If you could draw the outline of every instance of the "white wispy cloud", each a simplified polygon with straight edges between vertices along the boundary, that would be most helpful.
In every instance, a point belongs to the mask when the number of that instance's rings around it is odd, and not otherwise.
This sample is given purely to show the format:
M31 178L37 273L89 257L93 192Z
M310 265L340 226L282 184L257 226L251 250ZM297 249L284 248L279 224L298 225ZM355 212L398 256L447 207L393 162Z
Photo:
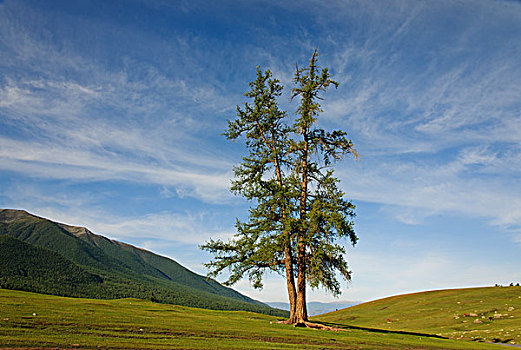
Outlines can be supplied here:
M361 156L360 162L347 161L339 167L344 186L348 195L358 200L383 204L399 221L417 224L434 213L451 212L486 218L493 224L519 224L521 220L520 191L511 184L519 176L520 148L519 137L521 89L518 82L521 78L521 72L515 58L521 51L521 44L511 36L505 38L498 26L475 21L472 16L459 16L456 30L446 32L428 19L434 8L418 2L413 10L404 8L411 3L403 2L400 8L395 2L387 16L374 27L367 28L368 34L364 41L342 41L342 36L332 41L337 45L333 60L338 76L333 76L342 83L339 89L326 95L324 106L327 126L347 130ZM472 10L478 13L491 13L514 25L519 5L492 6L486 2L479 2ZM452 9L457 14L466 7L447 2L437 2L434 7ZM373 18L386 12L387 8L372 8L361 15ZM499 43L490 51L488 39ZM433 37L434 33L446 35L444 40ZM423 56L411 58L418 50ZM357 2L350 2L352 6L364 6ZM420 26L429 28L433 31L419 30ZM445 20L454 20L450 15Z
M406 58L398 46L414 37L418 26L425 21L429 8L417 3L412 11L408 3L395 3L384 8L351 0L348 4L334 4L323 11L345 16L354 7L365 16L379 16L384 21L370 30L366 40L354 46L353 41L341 43L329 38L338 48L332 60L343 86L334 96L343 96L325 104L327 115L341 125L345 123L359 138L361 155L413 153L435 153L470 142L483 141L485 128L474 126L485 123L493 129L488 143L503 141L507 137L518 143L518 133L505 131L518 125L519 71L513 55L506 55L520 49L518 44L493 52L486 58L471 62L473 46L480 35L475 22L465 23L456 37L449 37L445 47L449 53L459 52L464 54L462 60L456 61L451 69L445 70L446 59L440 54L429 53L424 72L407 71L399 64ZM210 120L200 116L212 111L232 110L234 104L231 98L222 94L221 85L210 75L211 84L203 85L200 77L188 83L185 75L174 77L165 75L166 70L128 56L121 58L122 65L112 72L97 62L77 53L72 45L64 45L60 52L54 40L21 25L19 17L5 11L1 27L2 41L15 53L4 64L12 66L21 63L48 78L38 79L8 77L0 91L1 103L10 121L21 120L30 135L65 137L70 147L56 147L53 152L67 153L72 149L81 148L85 159L97 157L96 152L132 152L135 157L164 163L169 161L204 166L220 161L211 152L204 156L189 151L200 139L197 131ZM214 52L203 52L202 38L192 35L178 36L170 46L163 40L147 36L143 33L133 32L130 36L151 41L150 48L166 44L165 51L174 54L173 60L189 66L187 71L198 71ZM291 81L291 70L282 67L288 63L264 50L268 60L283 77L283 81ZM102 108L110 108L117 117L113 123L104 120L108 115L96 117L96 112ZM97 32L105 31L110 24L88 21L82 24ZM22 13L45 23L46 19L26 6ZM66 80L65 68L78 74L73 80ZM181 142L156 142L168 136ZM221 159L218 169L229 168L229 164ZM153 119L162 113L168 116L158 122ZM487 5L481 1L478 10L485 12ZM172 106L165 101L169 99L182 101ZM177 148L185 141L191 142L189 147ZM48 68L56 75L49 80ZM440 3L440 7L450 7L450 3ZM143 131L142 124L153 124ZM181 108L182 112L168 109ZM188 106L195 103L198 109Z
M140 239L144 237L148 239L160 239L194 245L202 244L210 238L218 239L217 238L225 239L233 237L234 228L219 232L213 231L203 223L212 220L211 215L203 212L187 212L185 213L156 213L147 215L143 217L131 218L114 217L107 221L95 224L97 232L113 232L116 237L126 240L131 239Z
M508 179L468 176L466 172L472 172L470 167L476 164L469 164L466 158L442 164L434 165L423 165L412 162L404 162L396 163L383 161L376 167L373 163L361 166L362 161L354 165L346 165L341 172L341 176L348 195L354 199L378 203L385 205L416 208L425 210L425 216L434 213L448 213L455 212L471 216L487 218L493 223L512 224L521 224L521 193L519 188L513 187Z
M170 75L150 63L123 57L123 67L108 67L77 53L72 45L65 44L61 50L56 47L56 42L34 30L19 27L21 18L4 10L1 14L0 37L5 46L11 50L17 64L25 66L26 71L21 74L7 72L0 90L0 111L3 115L3 122L18 130L16 137L4 136L0 138L0 153L2 157L2 169L39 177L74 180L103 180L114 179L155 183L177 187L186 195L194 196L204 201L226 198L232 164L227 154L212 147L203 137L208 134L219 134L224 124L223 117L216 123L215 116L232 111L234 106L225 92L200 76L188 82L183 76ZM34 16L44 23L48 20L29 8L22 6L19 10L29 17ZM102 33L106 24L97 22L83 23L94 32ZM160 40L150 37L148 41L154 46ZM15 65L11 58L3 65ZM187 57L177 56L177 60L187 61ZM135 32L129 34L143 37L143 33ZM187 39L186 45L195 45ZM57 40L68 40L63 36Z
M219 171L211 172L177 167L173 164L171 167L153 166L145 162L138 162L118 157L113 154L100 155L90 152L79 150L56 147L46 144L32 144L25 142L0 139L1 144L0 151L1 164L0 169L19 172L38 178L90 181L115 180L122 180L143 183L151 183L169 186L180 186L186 194L210 202L221 202L231 197L228 191L231 175L228 171Z

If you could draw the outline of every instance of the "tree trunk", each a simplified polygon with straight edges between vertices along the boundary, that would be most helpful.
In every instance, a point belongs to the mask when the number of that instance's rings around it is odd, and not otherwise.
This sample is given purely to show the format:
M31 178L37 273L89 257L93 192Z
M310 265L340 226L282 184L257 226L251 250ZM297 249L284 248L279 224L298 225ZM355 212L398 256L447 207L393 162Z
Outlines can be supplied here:
M308 165L308 156L309 148L307 134L307 127L303 128L304 146L302 157L302 178L300 204L300 221L301 221L297 239L298 261L297 291L296 314L296 325L304 325L308 320L306 302L306 272L307 268L306 253L306 242L305 238L306 232L306 228L304 224L306 220L307 207Z
M285 264L287 284L288 294L290 309L290 314L289 318L287 322L291 324L296 322L296 312L295 314L296 306L296 296L295 283L291 253L289 246L286 246L285 251Z
M298 271L297 290L297 294L295 316L295 325L304 325L308 320L306 301L306 277L305 254L305 246L302 246L302 244L299 244L299 258Z
M286 229L283 233L286 239L284 250L285 252L285 265L287 284L289 304L290 306L290 315L287 323L295 323L296 297L295 281L293 267L293 261L291 251L291 237L289 232ZM278 155L275 147L275 143L273 135L274 133L272 128L272 141L271 148L273 152L274 162L278 184L281 191L283 190L283 186L282 177ZM282 210L282 220L284 224L286 220L286 210L285 205L282 205L281 212ZM266 143L267 142L265 138L263 137Z

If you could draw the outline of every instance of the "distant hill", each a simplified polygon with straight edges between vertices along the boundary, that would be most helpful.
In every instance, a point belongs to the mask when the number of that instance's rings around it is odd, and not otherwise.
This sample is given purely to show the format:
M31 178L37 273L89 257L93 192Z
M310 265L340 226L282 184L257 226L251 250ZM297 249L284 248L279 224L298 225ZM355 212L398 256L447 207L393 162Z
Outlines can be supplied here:
M351 301L337 301L333 302L307 302L307 311L310 316L314 316L330 312L335 311L349 307L359 304L361 302ZM268 305L276 308L289 311L289 303L283 302L267 302Z
M361 304L342 310L315 317L314 319L328 323L345 325L357 328L423 333L437 335L449 338L516 344L521 344L521 287L487 287L433 291L396 296Z
M0 209L0 288L14 289L66 296L98 298L106 299L132 297L188 306L213 309L232 310L244 310L284 316L286 312L274 309L265 304L245 296L230 288L224 287L216 281L194 273L172 260L145 250L92 233L87 228L70 226L32 215L23 210Z

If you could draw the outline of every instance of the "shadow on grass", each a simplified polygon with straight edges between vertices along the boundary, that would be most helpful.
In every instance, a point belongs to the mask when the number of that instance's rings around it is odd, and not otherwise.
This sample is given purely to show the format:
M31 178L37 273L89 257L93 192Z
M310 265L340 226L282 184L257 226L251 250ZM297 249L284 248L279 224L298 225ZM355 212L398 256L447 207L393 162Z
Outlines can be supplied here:
M492 341L494 343L505 345L513 346L517 347L521 347L521 345L517 344L507 344L516 339L512 338L508 338L503 340L499 338L493 338Z
M343 329L347 329L360 330L375 333L395 334L419 336L424 337L442 339L450 339L450 338L434 334L423 333L407 331L385 330L386 329L371 328L356 326L349 325L336 323L324 322L320 321L316 323L319 323L331 327L335 327Z

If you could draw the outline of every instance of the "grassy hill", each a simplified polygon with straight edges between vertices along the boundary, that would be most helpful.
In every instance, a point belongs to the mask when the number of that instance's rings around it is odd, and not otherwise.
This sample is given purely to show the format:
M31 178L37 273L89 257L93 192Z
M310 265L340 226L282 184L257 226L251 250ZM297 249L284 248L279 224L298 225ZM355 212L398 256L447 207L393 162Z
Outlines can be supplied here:
M9 259L0 259L0 287L5 288L67 296L109 299L131 297L145 299L152 297L160 302L205 308L227 310L245 310L278 315L287 315L284 311L274 309L260 302L247 297L230 288L224 287L215 281L193 273L176 262L148 251L95 234L85 228L65 225L32 215L24 211L17 210L1 209L0 217L0 253Z
M349 308L315 317L315 319L328 323L365 328L435 334L449 338L515 344L521 344L521 287L488 287L486 288L474 288L434 291L396 296L357 305Z
M217 311L154 303L135 299L106 300L69 298L0 289L0 348L106 349L353 349L387 350L392 349L445 349L502 349L503 346L394 333L378 333L356 330L341 332L300 328L276 323L277 317L241 311Z

